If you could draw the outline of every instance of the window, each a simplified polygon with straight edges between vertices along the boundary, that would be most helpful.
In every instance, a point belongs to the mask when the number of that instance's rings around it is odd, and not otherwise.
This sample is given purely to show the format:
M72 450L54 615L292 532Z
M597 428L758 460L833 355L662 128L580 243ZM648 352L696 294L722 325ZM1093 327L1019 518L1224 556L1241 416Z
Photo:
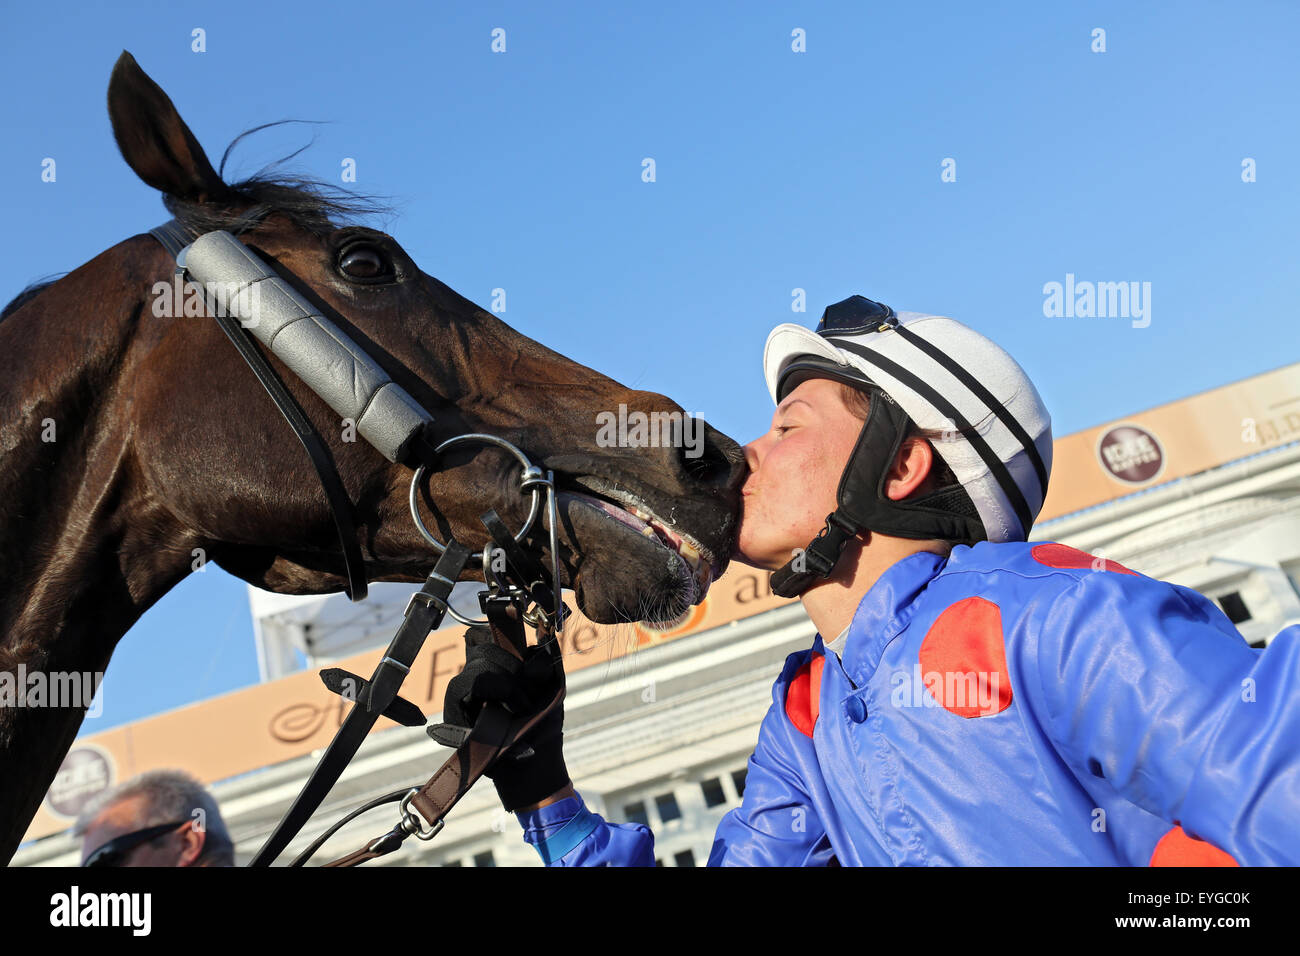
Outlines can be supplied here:
M696 866L695 859L692 851L688 849L674 855L675 865L679 867L692 867Z
M1218 602L1231 622L1235 625L1251 620L1251 615L1244 601L1238 592L1232 592L1218 597Z
M655 803L661 820L665 822L681 818L681 814L674 794L670 792L655 797Z
M743 798L747 773L747 768L733 772L731 776L738 796Z
M441 864L445 867L462 867L463 865L462 860L450 860Z
M492 851L490 850L474 855L473 859L475 867L495 867Z
M701 786L707 807L714 807L725 803L727 799L721 783L721 779L715 777L702 782Z
M634 803L623 806L623 816L626 821L645 825L649 825L648 817L646 807L643 801L638 801Z

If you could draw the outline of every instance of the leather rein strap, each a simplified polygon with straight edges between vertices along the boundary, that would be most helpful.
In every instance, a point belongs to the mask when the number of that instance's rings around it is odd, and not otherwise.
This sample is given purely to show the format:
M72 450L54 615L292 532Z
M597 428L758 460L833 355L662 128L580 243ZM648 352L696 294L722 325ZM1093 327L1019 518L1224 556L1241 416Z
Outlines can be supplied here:
M497 704L485 704L467 738L422 786L408 792L403 800L401 820L396 827L348 855L324 865L328 867L351 867L397 850L411 833L427 841L441 830L445 816L494 762L564 701L564 682L544 708L529 715L513 715ZM528 600L553 609L549 615L543 615L537 626L538 645L545 648L556 668L562 667L561 651L550 622L566 613L546 582L546 573L532 556L519 547L494 510L487 511L481 519L505 557L508 576L515 582L530 582L527 589L514 588L506 594L495 589L480 595L480 604L487 617L492 635L498 645L521 661L526 649L523 606ZM302 864L333 831L329 831L293 863ZM430 825L426 832L405 807L409 802Z
M355 677L354 697L355 703L288 811L251 862L250 866L268 866L307 822L342 774L379 718L398 699L397 692L430 632L440 626L455 582L472 554L467 548L453 541L448 546L423 587L409 602L402 623L368 682Z
M495 705L485 705L468 738L422 786L407 793L402 804L412 805L430 826L425 832L404 808L401 822L387 833L370 841L351 853L325 864L324 867L352 867L395 851L410 834L428 841L440 831L447 814L493 763L531 729L561 704L566 692L562 685L545 708L531 715L514 716ZM508 625L491 608L487 610L491 630L496 643L517 657L522 657L520 644L506 632L516 633L522 639L522 624L516 616L520 608L516 604L504 612L512 616ZM558 643L551 638L550 643L559 667ZM549 639L545 629L538 628L539 643ZM298 866L317 847L313 847L293 864Z

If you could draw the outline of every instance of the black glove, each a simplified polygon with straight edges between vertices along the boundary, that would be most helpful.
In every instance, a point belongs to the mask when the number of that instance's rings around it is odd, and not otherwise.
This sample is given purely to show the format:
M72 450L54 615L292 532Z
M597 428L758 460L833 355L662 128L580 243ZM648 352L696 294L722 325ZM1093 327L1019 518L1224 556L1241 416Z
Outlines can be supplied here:
M428 735L445 746L457 748L466 740L485 702L496 702L514 716L529 716L543 709L566 684L560 656L540 645L525 648L523 661L498 645L488 627L478 626L466 630L466 663L464 669L450 681L444 699L443 722L429 727ZM505 809L509 811L538 802L563 788L570 782L562 751L563 706L561 702L494 762L485 773L493 781Z

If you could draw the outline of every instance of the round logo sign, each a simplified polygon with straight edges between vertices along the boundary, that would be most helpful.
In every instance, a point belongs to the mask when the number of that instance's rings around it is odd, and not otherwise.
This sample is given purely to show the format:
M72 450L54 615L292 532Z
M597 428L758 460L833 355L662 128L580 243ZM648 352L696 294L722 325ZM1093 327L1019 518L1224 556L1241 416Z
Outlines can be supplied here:
M1152 433L1136 425L1121 425L1110 429L1101 436L1097 448L1098 457L1102 465L1111 476L1122 482L1136 485L1149 482L1160 474L1164 467L1165 459L1162 446Z
M108 755L97 748L82 745L73 749L67 754L47 792L44 803L47 809L54 815L69 819L75 819L91 798L111 786L113 781L113 769Z

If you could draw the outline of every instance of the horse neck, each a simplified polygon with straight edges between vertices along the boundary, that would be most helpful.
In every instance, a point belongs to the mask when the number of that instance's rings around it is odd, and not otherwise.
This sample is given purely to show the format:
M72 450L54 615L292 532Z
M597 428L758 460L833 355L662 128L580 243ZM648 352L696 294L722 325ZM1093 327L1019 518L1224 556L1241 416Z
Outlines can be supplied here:
M189 570L179 533L164 511L148 503L132 466L132 421L126 382L148 343L137 342L144 302L139 246L129 241L104 252L34 298L0 323L0 572L0 667L104 664L124 630Z
M130 409L130 376L151 343L139 339L147 280L145 239L137 238L106 251L46 290L0 323L0 603L0 671L51 674L94 674L103 672L115 644L136 619L189 571L187 538L171 517L144 492L133 464L134 423ZM0 858L3 862L13 852L81 725L87 700L76 706L0 706Z

